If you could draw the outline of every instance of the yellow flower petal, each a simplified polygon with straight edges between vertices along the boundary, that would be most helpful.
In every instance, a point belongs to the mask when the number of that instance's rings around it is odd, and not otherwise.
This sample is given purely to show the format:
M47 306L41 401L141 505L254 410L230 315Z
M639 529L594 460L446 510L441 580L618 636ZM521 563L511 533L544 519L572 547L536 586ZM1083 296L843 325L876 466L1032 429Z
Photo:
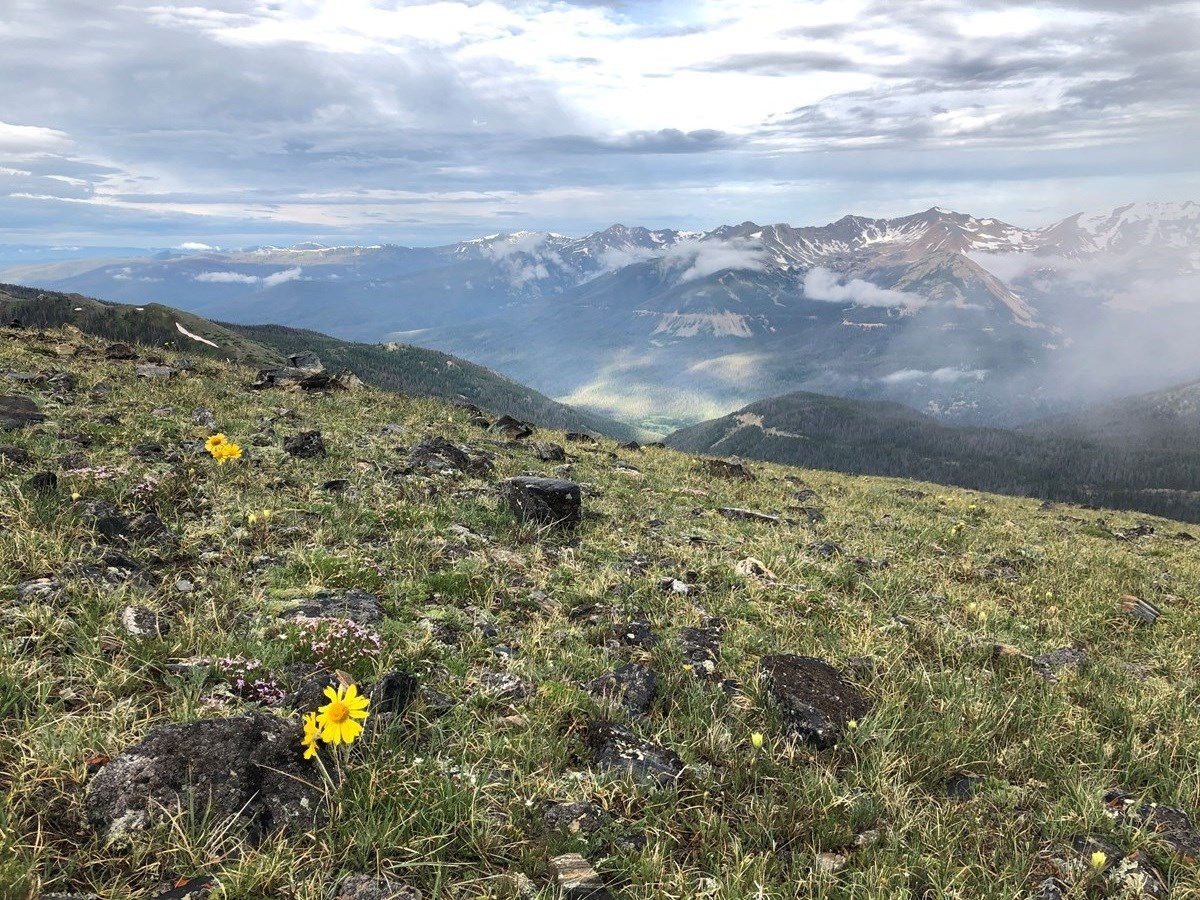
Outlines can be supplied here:
M331 702L341 699L340 692L336 690L331 686L325 686L323 693Z

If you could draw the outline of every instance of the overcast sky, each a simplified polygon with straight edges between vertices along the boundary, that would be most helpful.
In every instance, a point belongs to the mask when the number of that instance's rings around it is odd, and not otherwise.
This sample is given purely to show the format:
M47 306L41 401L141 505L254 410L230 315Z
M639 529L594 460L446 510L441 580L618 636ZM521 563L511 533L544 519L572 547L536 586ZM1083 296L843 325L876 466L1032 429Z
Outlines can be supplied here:
M429 3L400 0L193 0L183 3L107 0L0 0L0 243L171 246L193 241L226 247L271 241L439 243L500 231L544 229L577 235L615 223L697 229L744 221L822 224L848 213L889 217L938 205L1030 226L1135 200L1200 200L1200 8L1198 0L830 0L491 0Z

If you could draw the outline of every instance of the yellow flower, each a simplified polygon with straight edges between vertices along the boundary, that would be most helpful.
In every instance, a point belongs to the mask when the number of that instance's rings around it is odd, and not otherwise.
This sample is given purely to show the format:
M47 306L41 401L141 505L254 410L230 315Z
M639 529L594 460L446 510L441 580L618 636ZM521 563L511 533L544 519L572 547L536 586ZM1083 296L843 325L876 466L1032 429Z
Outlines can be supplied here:
M214 449L225 444L227 440L226 436L222 433L218 433L209 437L205 443L205 449L215 456Z
M261 516L264 520L269 519L273 515L273 511L271 509L265 508L261 510Z
M248 524L253 525L258 521L258 515L252 512L247 515L247 520Z
M859 723L854 719L850 719L847 723L847 728L851 730L857 729Z
M76 491L71 493L71 500L76 501L80 499L81 495L79 492Z
M751 744L757 749L761 749L764 742L764 735L760 732L754 732L751 736Z
M317 753L316 742L321 733L321 727L318 721L318 716L316 712L310 712L305 716L304 723L305 734L301 744L305 747L304 759L312 759Z
M366 719L368 715L367 708L369 701L366 697L359 696L356 685L341 685L335 690L331 687L325 687L324 694L331 701L319 709L317 720L321 728L321 739L329 744L351 743L361 734L363 727L357 720Z
M1104 868L1108 859L1107 854L1103 851L1097 850L1091 854L1091 864L1094 869L1099 870Z

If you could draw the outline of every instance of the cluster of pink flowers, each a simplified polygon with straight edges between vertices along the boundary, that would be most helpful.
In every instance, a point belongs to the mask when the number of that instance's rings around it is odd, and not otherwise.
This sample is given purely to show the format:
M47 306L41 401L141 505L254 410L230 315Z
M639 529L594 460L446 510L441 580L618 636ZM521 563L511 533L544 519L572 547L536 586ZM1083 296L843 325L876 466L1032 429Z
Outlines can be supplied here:
M154 492L161 485L161 479L155 477L147 473L133 489L134 496L145 496Z
M302 634L314 661L329 669L350 669L357 662L365 658L378 658L382 645L381 635L352 620L344 618L309 618L301 621Z
M234 657L223 657L216 660L216 669L235 695L243 699L266 704L276 703L283 698L284 693L261 661L240 656Z

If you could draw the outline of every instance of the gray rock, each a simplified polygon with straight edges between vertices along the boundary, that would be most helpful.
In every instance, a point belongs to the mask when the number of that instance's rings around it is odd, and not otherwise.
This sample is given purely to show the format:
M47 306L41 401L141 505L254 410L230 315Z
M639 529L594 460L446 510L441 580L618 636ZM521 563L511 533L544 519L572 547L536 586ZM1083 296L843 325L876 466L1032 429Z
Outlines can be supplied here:
M358 588L351 588L340 596L328 591L320 591L311 598L302 598L289 601L291 605L281 614L284 619L299 618L347 618L363 625L377 625L382 621L384 614L382 605L378 598L369 592Z
M648 623L641 621L615 624L609 629L606 643L610 645L649 648L658 644L659 638Z
M164 637L170 632L170 622L156 613L144 606L129 604L122 608L120 618L122 628L128 635L135 638Z
M588 742L597 766L631 773L637 780L665 785L676 781L683 775L685 764L673 751L641 738L624 728L609 721L598 721L588 725Z
M869 711L870 702L830 664L817 658L785 654L764 657L759 661L758 669L771 695L783 714L788 729L795 737L814 743L820 750L832 746L842 736L849 721L861 718Z
M344 878L338 888L335 900L421 900L423 894L418 890L388 879L364 875L352 875Z
M135 350L127 344L118 342L108 345L105 351L105 357L109 360L130 360L135 359L137 355Z
M1064 647L1033 657L1032 664L1034 671L1048 681L1055 681L1058 673L1067 669L1081 669L1087 666L1089 660L1087 654L1077 648Z
M488 429L503 436L506 440L513 441L522 440L532 435L534 430L531 424L518 420L508 415L501 415Z
M0 445L0 461L4 461L15 466L22 466L30 464L34 458L32 454L23 448L12 445Z
M216 418L212 411L204 407L198 407L193 410L192 417L192 424L210 430L215 430L217 426Z
M283 444L284 451L293 457L306 459L317 458L326 456L327 451L320 431L312 430L296 434L286 439Z
M0 431L13 431L45 421L45 415L41 413L36 403L27 397L16 395L0 395Z
M753 474L741 461L730 461L718 459L708 459L703 461L705 469L711 474L720 477L738 480L751 481L756 480Z
M564 461L566 458L565 449L560 445L552 442L544 441L535 441L532 446L533 451L541 461Z
M143 364L137 366L135 370L137 376L142 378L157 379L170 378L178 375L178 370L169 366L153 364Z
M35 602L51 602L62 596L62 584L58 579L49 577L40 577L18 583L16 587L17 601L23 605Z
M560 831L567 831L573 834L589 834L603 827L609 820L609 816L600 808L588 802L573 802L569 803L550 803L544 811L543 819L548 829Z
M143 741L121 752L99 771L89 785L85 805L89 822L110 842L146 826L182 813L215 825L233 820L246 828L246 836L253 844L268 835L289 827L304 832L314 827L322 809L322 793L312 765L303 759L301 724L266 713L255 713L245 716L163 726L153 729Z
M1186 812L1166 805L1141 801L1127 797L1121 791L1113 791L1105 797L1106 808L1110 816L1119 824L1128 824L1154 832L1173 852L1187 860L1200 860L1200 831Z
M657 694L658 676L651 668L631 663L620 667L612 672L598 677L587 683L586 690L594 696L617 703L632 715L644 715L648 713Z
M510 673L498 672L484 672L480 677L480 682L483 694L491 698L507 702L514 702L530 698L536 690L532 684Z
M582 520L581 486L573 481L522 476L506 480L501 487L501 493L518 519L522 521L568 528L576 527Z
M550 859L550 866L554 872L562 900L611 900L611 896L600 876L586 859L577 853L571 853Z

